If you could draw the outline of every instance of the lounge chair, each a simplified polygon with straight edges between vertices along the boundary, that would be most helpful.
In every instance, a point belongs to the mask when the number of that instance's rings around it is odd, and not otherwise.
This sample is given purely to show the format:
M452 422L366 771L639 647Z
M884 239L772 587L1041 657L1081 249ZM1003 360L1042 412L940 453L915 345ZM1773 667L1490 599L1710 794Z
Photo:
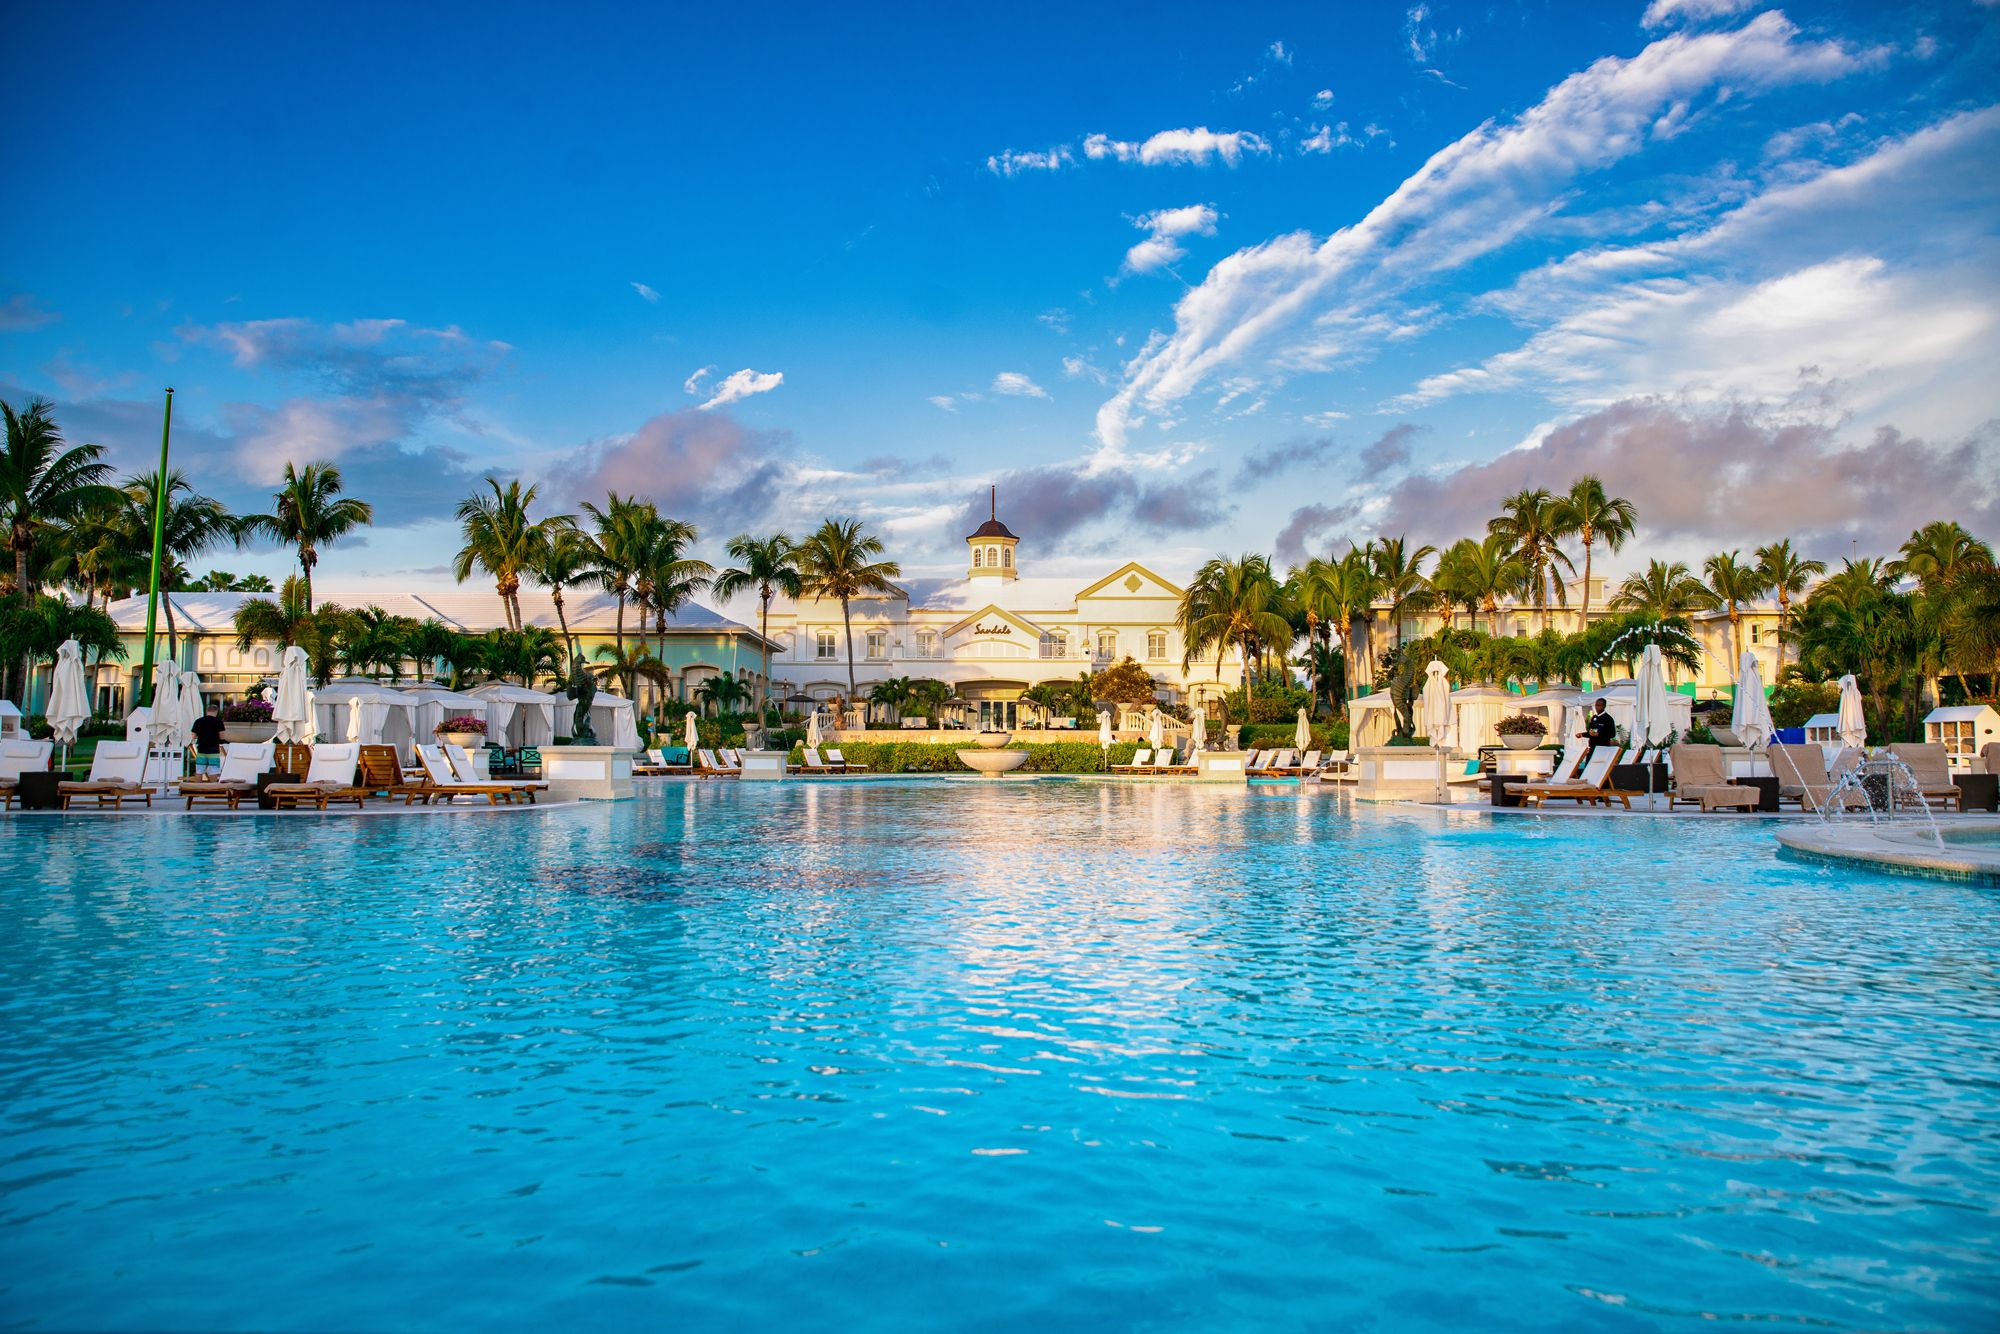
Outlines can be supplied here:
M2000 742L1986 744L1980 751L1980 755L1983 765L1983 771L1988 774L2000 775Z
M308 806L323 811L334 802L353 804L358 808L364 805L368 790L358 785L361 746L357 743L321 743L313 747L306 773L300 782L269 784L265 790L275 810L300 809Z
M1290 749L1279 749L1268 753L1260 766L1246 767L1246 773L1267 777L1280 777L1291 776L1297 752Z
M268 741L259 743L224 743L221 766L215 778L182 779L177 790L185 798L185 809L191 810L197 803L224 805L231 810L237 809L242 797L254 795L257 777L273 768L277 742Z
M535 794L549 790L549 783L533 780L480 778L469 754L462 747L448 742L443 748L449 766L460 785L489 786L504 788L525 797L532 805L535 801Z
M720 761L713 750L703 748L696 752L699 763L698 771L703 777L714 776L740 776L740 768L730 766Z
M826 763L821 757L818 747L802 747L802 772L822 775L840 773L839 769Z
M373 795L379 794L389 798L404 796L408 805L412 800L421 799L428 804L430 788L428 777L420 770L415 778L406 778L397 749L390 745L365 745L361 748L359 785Z
M1244 764L1244 770L1246 774L1252 773L1261 767L1266 758L1271 753L1261 749L1253 749L1246 757Z
M633 763L633 776L656 776L670 772L660 748L649 748L642 751L643 757Z
M1581 804L1609 804L1613 798L1630 810L1630 794L1611 788L1609 784L1611 771L1623 749L1615 744L1597 747L1585 762L1579 776L1573 781L1561 783L1550 782L1522 784L1517 788L1524 806L1539 807L1549 800L1572 800Z
M1889 748L1891 753L1909 767L1925 802L1956 811L1963 811L1963 791L1950 778L1948 753L1943 744L1893 743Z
M0 807L11 808L17 794L18 780L26 772L44 772L48 769L53 747L51 742L20 739L0 743Z
M501 781L464 781L458 777L444 748L440 746L417 746L417 755L424 774L421 782L405 785L402 794L407 805L420 801L427 805L437 801L449 802L457 796L486 797L491 805L508 804L521 800L533 801L533 792L522 790L523 785Z
M1322 751L1317 749L1311 749L1306 751L1297 764L1295 771L1300 777L1315 776L1319 773L1322 767Z
M1779 743L1768 746L1766 753L1780 785L1780 801L1793 801L1803 810L1820 812L1831 798L1836 781L1828 772L1824 753L1818 743ZM1841 800L1845 809L1867 809L1870 801L1863 793L1850 789Z
M1135 751L1133 758L1129 763L1110 765L1109 769L1113 772L1130 773L1150 772L1152 768L1153 749L1149 748L1142 748Z
M829 765L837 766L842 773L866 772L870 766L846 761L840 749L833 748L827 748L825 754Z
M1159 774L1170 775L1182 775L1198 773L1197 752L1192 746L1183 753L1170 748L1167 752L1164 761L1158 754L1154 758L1154 771Z
M1725 809L1754 810L1762 797L1755 787L1733 784L1728 781L1721 747L1716 745L1683 744L1672 747L1674 783L1669 793L1669 810L1680 804L1695 805L1704 813Z
M58 782L60 806L67 811L76 800L94 799L98 807L110 806L119 809L126 800L135 800L151 807L153 789L142 784L147 764L147 741L130 741L101 740L98 744L86 780Z

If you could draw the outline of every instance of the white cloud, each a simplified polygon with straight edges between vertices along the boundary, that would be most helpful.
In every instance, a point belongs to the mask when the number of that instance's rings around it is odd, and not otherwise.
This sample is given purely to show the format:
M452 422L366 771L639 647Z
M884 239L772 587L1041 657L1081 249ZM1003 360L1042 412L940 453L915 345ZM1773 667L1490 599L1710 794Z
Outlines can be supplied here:
M1654 29L1678 22L1698 22L1702 20L1736 14L1751 7L1755 0L1651 0L1640 21L1645 28Z
M1025 373L1007 371L996 374L991 386L992 392L1004 395L1046 399L1050 396Z
M1229 166L1236 166L1243 156L1268 154L1271 146L1263 137L1248 131L1215 132L1203 126L1161 131L1140 142L1115 140L1102 133L1091 134L1084 142L1085 156L1093 160L1112 160L1150 165L1206 165L1211 159L1219 159Z
M1438 152L1362 219L1322 240L1304 231L1282 235L1224 258L1176 305L1174 330L1153 336L1126 367L1124 383L1096 415L1101 461L1119 460L1128 428L1146 412L1162 413L1207 380L1249 366L1271 375L1320 368L1363 355L1411 323L1402 307L1413 291L1548 226L1555 202L1582 176L1639 153L1651 142L1651 128L1669 106L1724 95L1742 97L1760 87L1834 78L1857 67L1858 57L1837 42L1797 41L1798 31L1782 14L1766 12L1737 31L1663 37L1630 58L1605 58L1568 77L1511 122L1484 124Z
M769 392L781 386L785 377L779 372L759 372L746 368L733 373L716 383L714 395L698 406L698 410L705 411L755 395Z
M1054 308L1038 315L1037 320L1058 334L1067 334L1071 326L1071 315L1066 309Z
M949 395L935 395L928 397L927 401L941 410L948 412L957 412L957 404L955 398Z
M630 285L639 296L648 303L657 304L660 299L660 294L646 283L634 281Z
M1280 40L1272 43L1266 50L1266 58L1272 63L1290 67L1294 61L1294 55L1286 46L1284 42Z
M703 381L712 374L716 367L712 364L701 367L686 378L683 386L686 393L690 395L701 394Z
M1066 356L1061 360L1065 378L1089 378L1100 384L1106 383L1108 378L1103 370L1085 358L1076 356Z
M1177 208L1160 210L1132 219L1134 226L1149 233L1147 239L1132 246L1126 254L1124 266L1127 271L1137 273L1149 272L1183 258L1186 252L1178 243L1177 238L1193 234L1214 235L1219 214L1209 205L1190 205Z
M1022 150L1007 150L987 158L987 169L997 175L1010 178L1023 173L1056 171L1074 164L1073 152L1068 145L1060 145L1044 151Z
M1313 108L1320 110L1325 110L1331 107L1334 101L1334 95L1331 89L1323 89L1315 93L1312 100Z
M41 308L32 294L20 292L9 296L4 302L0 302L0 332L22 332L39 328L60 318L56 313Z

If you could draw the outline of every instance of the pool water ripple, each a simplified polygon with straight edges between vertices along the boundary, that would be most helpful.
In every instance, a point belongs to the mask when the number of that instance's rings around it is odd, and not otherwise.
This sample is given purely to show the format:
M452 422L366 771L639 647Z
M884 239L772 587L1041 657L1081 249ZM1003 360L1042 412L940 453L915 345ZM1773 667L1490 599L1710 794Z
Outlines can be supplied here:
M1319 793L1084 783L671 784L631 803L471 819L15 820L0 841L0 1312L21 1328L542 1329L566 1320L597 1327L1116 1328L1658 1328L1737 1320L1809 1329L1980 1328L2000 1302L2000 935L1992 890L1780 861L1759 822L1529 821L1346 806Z

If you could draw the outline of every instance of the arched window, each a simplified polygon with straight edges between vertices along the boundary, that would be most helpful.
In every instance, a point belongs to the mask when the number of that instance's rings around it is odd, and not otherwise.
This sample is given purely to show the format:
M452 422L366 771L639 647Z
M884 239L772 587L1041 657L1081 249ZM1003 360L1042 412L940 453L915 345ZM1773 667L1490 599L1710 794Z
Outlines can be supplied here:
M984 563L984 556L985 548L976 546L973 550L973 559L972 563L974 568L982 568Z
M1010 548L1001 547L1001 563L1004 567L1011 568L1013 563L1012 560L1012 552Z

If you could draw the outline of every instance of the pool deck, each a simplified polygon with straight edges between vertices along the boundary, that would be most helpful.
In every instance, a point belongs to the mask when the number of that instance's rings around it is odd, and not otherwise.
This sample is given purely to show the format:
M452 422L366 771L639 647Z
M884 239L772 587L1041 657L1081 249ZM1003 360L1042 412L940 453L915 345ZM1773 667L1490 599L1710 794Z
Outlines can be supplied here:
M2000 885L2000 844L1954 843L1952 835L1967 832L2000 834L2000 817L1973 815L1939 819L1942 845L1932 839L1927 828L1907 823L1875 825L1853 820L1834 823L1816 822L1811 826L1777 831L1776 838L1788 854L1810 860L1900 874Z

